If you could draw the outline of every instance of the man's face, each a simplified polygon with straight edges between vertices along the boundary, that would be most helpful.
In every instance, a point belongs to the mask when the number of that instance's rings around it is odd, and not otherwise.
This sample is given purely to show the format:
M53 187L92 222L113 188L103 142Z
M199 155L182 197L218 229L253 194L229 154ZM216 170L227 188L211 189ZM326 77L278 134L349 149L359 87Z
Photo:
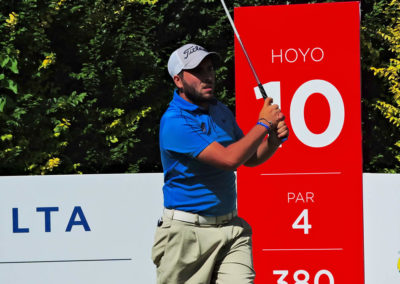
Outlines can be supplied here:
M189 99L194 103L210 102L214 100L215 73L213 65L211 58L207 57L195 68L188 70L184 70L181 79L182 86L181 88L188 99Z

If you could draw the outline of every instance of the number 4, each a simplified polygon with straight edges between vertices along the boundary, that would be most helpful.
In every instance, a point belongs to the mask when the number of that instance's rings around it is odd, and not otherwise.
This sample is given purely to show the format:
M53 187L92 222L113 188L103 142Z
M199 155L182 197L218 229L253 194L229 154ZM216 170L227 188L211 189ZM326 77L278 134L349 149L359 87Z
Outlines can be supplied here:
M292 225L292 228L295 229L302 229L304 230L304 234L309 234L309 228L310 230L312 226L309 224L308 217L308 209L304 209L301 214L300 214ZM303 224L298 224L300 223L303 218Z

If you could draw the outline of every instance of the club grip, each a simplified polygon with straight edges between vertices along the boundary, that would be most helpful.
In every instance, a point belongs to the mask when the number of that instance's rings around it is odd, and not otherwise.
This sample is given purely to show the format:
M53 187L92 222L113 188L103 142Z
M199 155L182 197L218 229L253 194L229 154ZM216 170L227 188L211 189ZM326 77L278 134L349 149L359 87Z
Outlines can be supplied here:
M269 97L267 95L264 88L260 82L258 85L258 87L261 93L263 98L265 99Z
M268 98L268 97L262 84L260 83L259 82L258 87L261 93L263 98L265 99ZM281 139L281 142L283 143L288 140L288 138L285 138Z

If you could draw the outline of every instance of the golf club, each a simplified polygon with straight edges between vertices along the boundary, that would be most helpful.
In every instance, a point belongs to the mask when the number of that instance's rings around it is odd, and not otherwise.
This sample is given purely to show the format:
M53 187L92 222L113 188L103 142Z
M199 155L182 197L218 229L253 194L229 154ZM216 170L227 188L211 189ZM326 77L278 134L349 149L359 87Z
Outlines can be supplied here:
M237 39L238 40L243 51L245 55L249 65L256 80L258 87L263 98L265 99L268 97L264 88L259 79L253 66L249 57L243 44L241 40L238 32L231 17L227 8L225 4L224 0L220 0L222 4L229 21L232 27ZM287 139L288 138L284 138L280 140L284 143Z
M258 87L264 99L265 99L268 97L263 86L262 85L259 79L253 66L249 57L243 44L241 40L238 32L231 17L227 8L225 4L224 0L220 0L222 4L229 21L232 27L237 39L238 40L243 51L247 59L249 65L255 78L258 85Z

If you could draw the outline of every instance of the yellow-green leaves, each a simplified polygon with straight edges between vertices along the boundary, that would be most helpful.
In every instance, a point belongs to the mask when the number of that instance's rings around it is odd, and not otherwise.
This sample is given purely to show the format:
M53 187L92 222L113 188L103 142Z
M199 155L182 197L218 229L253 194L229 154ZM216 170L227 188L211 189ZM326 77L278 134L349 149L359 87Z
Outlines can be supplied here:
M8 27L14 28L15 26L18 22L18 14L14 12L13 12L9 14L9 18L7 20L6 18L6 23Z
M59 166L61 163L61 162L60 158L56 157L53 157L49 159L44 166L41 167L41 174L43 175L54 170L54 168L59 167Z
M158 2L158 0L127 0L128 3L133 3L148 4L154 4Z
M56 57L54 53L49 53L51 54L46 55L45 59L42 62L39 68L39 70L43 68L44 69L46 69L55 62Z
M12 140L13 136L12 134L5 134L0 137L1 141L8 141Z
M394 0L385 8L384 13L388 15L398 15L390 18L391 24L389 25L383 30L378 31L378 35L382 37L387 44L392 54L392 58L390 58L388 65L379 68L371 67L371 69L374 73L374 75L384 79L384 80L388 86L388 91L389 95L387 101L379 100L375 106L389 121L391 123L400 128L400 87L399 83L400 79L400 0Z
M58 121L57 119L56 123L57 123L53 130L54 132L54 137L58 137L60 136L62 132L66 131L71 125L70 121L68 119L64 118L62 118L61 121Z
M380 112L387 121L395 127L395 131L392 130L385 139L391 139L395 141L393 146L388 145L386 151L390 152L394 161L397 161L398 165L393 165L393 168L400 168L400 137L394 133L400 133L400 48L400 0L392 0L388 5L382 1L377 4L382 9L381 12L386 22L377 32L377 37L382 42L386 49L384 53L385 55L384 60L376 61L375 64L381 66L374 66L369 69L373 71L374 75L375 76L379 77L385 88L385 92L373 105L374 108ZM393 170L387 169L385 170L390 172Z

